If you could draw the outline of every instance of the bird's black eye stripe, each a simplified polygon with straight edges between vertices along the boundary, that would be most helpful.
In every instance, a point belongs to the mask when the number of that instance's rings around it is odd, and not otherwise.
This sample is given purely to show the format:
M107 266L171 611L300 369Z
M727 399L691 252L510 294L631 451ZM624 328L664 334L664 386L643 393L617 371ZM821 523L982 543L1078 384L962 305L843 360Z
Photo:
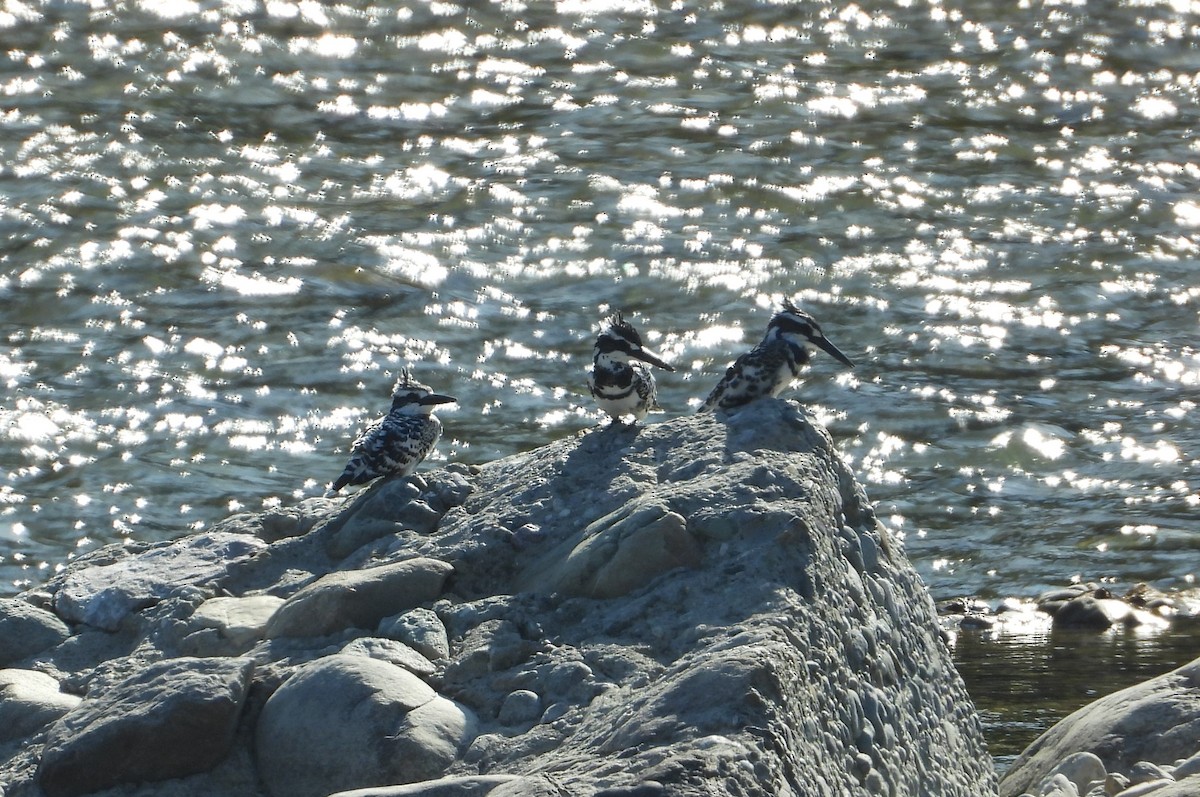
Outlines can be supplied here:
M394 394L393 399L393 403L408 404L420 402L420 399L426 394L416 391L408 391Z
M639 334L632 326L627 323L623 323L614 327L615 331L627 340L639 346L643 345Z
M789 317L784 315L780 315L773 321L773 325L779 327L782 331L802 334L811 338L821 335L821 331L814 323Z

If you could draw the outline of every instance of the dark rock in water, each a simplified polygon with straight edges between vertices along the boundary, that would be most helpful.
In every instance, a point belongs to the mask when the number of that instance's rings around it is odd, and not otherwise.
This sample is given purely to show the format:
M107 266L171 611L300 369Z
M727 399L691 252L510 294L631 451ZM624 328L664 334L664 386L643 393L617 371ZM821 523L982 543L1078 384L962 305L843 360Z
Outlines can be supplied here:
M1088 595L1084 595L1070 600L1060 605L1054 615L1054 627L1099 630L1104 630L1112 626L1113 621L1100 602L1095 598Z
M1167 621L1158 615L1132 606L1121 600L1109 597L1093 597L1089 595L1082 595L1064 603L1058 608L1053 617L1053 628L1060 630L1070 629L1102 631L1114 626L1148 626L1164 628L1168 625Z
M210 770L229 752L253 667L251 660L181 658L150 665L140 673L84 700L50 728L39 769L39 782L47 797L71 797L122 785L176 778Z

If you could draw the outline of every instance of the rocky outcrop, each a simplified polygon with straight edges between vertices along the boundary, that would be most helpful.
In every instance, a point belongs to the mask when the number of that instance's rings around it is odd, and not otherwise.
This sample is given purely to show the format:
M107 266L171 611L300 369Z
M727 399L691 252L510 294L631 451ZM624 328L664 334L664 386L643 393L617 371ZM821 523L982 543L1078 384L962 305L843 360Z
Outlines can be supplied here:
M996 793L996 782L977 719L942 639L930 598L824 433L796 404L766 399L733 414L697 415L646 427L607 426L478 468L458 466L377 484L345 500L316 499L269 514L236 516L208 534L123 554L112 549L84 558L24 602L69 621L71 636L11 661L11 669L39 672L82 701L0 750L0 776L9 797L42 797L111 787L110 795L322 795L351 789L355 795L526 795L910 795L975 797ZM209 667L223 673L219 712L188 685ZM104 739L138 740L139 761L104 760ZM179 740L170 728L202 720L213 741L199 749Z
M1137 797L1148 794L1165 797L1200 794L1200 658L1171 672L1104 697L1067 716L1035 741L1011 766L999 788L1005 797L1031 793L1040 797Z

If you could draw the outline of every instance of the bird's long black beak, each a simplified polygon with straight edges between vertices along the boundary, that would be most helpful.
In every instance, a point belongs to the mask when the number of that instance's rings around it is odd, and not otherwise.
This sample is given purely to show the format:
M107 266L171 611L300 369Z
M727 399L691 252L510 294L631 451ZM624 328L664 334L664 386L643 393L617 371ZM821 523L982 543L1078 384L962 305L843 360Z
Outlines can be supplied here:
M639 348L630 351L629 356L643 361L667 371L675 371L674 367L668 364L652 352L644 348Z
M848 367L854 367L854 363L825 337L821 336L812 340L813 343L842 363Z
M420 400L421 405L432 405L458 402L456 398L451 396L431 393Z

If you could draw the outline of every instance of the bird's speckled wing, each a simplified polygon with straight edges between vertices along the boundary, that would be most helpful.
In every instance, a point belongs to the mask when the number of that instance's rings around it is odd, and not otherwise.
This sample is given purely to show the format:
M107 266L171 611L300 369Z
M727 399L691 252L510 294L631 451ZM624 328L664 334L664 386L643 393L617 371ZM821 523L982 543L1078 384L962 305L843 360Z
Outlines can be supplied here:
M702 404L700 411L710 411L743 405L764 397L777 395L799 374L801 365L808 359L797 357L794 348L783 341L774 341L768 344L762 343L738 358L727 370L724 376Z
M352 445L351 456L343 472L331 488L331 492L336 492L344 486L360 484L382 476L410 474L433 448L441 434L441 423L433 416L392 414L377 421L367 428Z

